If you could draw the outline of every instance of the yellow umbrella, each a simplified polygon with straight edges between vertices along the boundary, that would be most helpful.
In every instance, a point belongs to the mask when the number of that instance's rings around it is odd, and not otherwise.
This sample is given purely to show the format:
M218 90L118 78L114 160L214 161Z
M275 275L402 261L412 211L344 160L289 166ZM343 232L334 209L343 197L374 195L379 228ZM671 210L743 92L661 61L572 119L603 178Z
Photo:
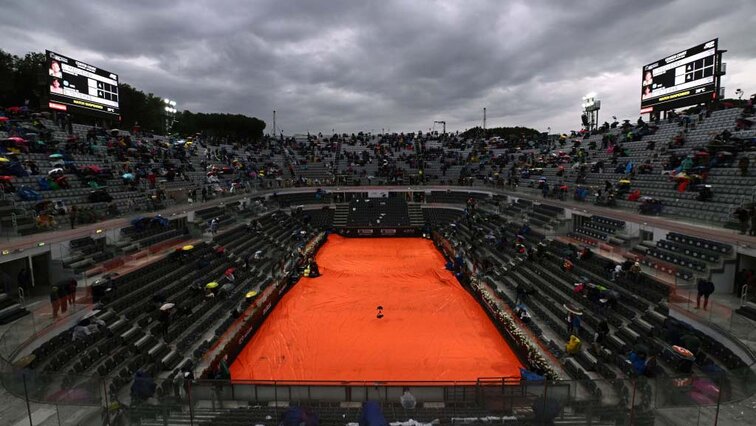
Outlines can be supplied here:
M622 179L618 181L620 182L619 183L627 184L631 183L631 181L626 179Z
M204 286L208 289L213 289L217 287L218 287L218 283L214 281L209 283Z
M188 251L193 249L195 247L192 245L186 245L182 247L183 252L184 251Z
M10 160L4 157L0 157L0 162L9 162Z
M253 290L246 293L245 298L249 299L254 297L258 294L257 291L256 291Z

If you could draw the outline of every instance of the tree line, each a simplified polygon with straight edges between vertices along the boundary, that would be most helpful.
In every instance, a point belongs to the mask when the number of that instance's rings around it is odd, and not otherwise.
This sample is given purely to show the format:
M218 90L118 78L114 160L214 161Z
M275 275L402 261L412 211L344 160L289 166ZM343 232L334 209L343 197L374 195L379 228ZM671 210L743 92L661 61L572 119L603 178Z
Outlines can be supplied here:
M162 98L151 93L146 93L128 84L119 83L119 98L121 122L112 126L129 129L138 124L142 130L164 133L168 130L183 136L188 136L200 133L216 141L244 143L262 138L266 123L260 119L239 114L177 112L171 129L166 129L166 120L165 105ZM30 52L23 56L12 55L0 49L0 106L12 106L28 104L32 109L44 109L47 95L47 87L46 58L44 53Z

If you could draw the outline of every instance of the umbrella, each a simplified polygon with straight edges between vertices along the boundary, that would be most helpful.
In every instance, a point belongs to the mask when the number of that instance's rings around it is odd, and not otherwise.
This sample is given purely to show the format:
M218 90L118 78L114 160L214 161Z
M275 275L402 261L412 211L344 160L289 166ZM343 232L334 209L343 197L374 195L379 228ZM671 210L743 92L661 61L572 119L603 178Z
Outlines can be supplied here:
M230 275L234 273L235 269L236 268L230 267L232 268L228 268L224 273L226 275Z
M25 142L27 141L23 138L16 136L11 137L7 138L7 140L10 140L16 142Z
M135 178L134 174L132 173L126 173L122 175L122 179L130 180L134 180Z
M257 291L256 291L253 290L246 293L245 296L246 299L250 299L254 297L258 294Z
M173 308L176 305L173 303L166 303L160 307L160 310L163 311L169 310Z
M57 153L49 156L50 159L59 159L63 158L63 155L59 153Z
M569 312L576 315L583 315L582 309L581 311L580 308L573 306L575 305L570 304L566 304L562 306Z
M64 173L64 170L61 168L54 168L48 172L48 175L50 175L58 173Z
M620 178L619 183L624 184L630 184L631 182L630 180L626 179L621 179Z
M214 281L206 284L205 288L208 289L213 289L218 287L218 283Z
M195 247L192 245L186 245L182 247L182 250L185 251L189 251L193 249Z
M0 116L0 122L10 121L9 120L9 118L4 116Z
M4 157L0 157L0 162L7 162L11 161L9 159Z
M36 355L32 354L30 354L19 359L13 364L15 368L23 369L27 367L36 359Z

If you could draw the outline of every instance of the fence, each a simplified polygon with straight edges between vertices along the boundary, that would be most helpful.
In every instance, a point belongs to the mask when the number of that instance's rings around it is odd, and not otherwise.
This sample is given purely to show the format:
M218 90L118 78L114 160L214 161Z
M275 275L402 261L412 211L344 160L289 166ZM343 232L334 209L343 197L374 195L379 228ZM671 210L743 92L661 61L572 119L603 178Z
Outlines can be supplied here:
M388 420L420 419L424 421L480 418L492 416L516 422L545 417L569 420L574 424L608 424L629 425L654 424L654 418L672 425L702 425L747 423L756 413L751 401L747 400L755 385L753 379L738 380L735 374L726 378L694 377L671 378L667 377L608 380L577 380L532 383L509 378L484 378L468 382L337 382L233 381L150 379L146 381L154 391L143 400L132 397L127 388L113 393L108 386L110 377L94 377L11 369L7 365L0 373L0 380L12 397L7 397L0 419L4 425L28 419L29 425L46 424L196 424L215 417L220 424L232 423L234 419L252 424L273 424L291 406L305 407L323 417L337 418L344 424L358 419L363 401L378 401ZM400 403L403 392L410 392L418 402L415 408L406 408Z

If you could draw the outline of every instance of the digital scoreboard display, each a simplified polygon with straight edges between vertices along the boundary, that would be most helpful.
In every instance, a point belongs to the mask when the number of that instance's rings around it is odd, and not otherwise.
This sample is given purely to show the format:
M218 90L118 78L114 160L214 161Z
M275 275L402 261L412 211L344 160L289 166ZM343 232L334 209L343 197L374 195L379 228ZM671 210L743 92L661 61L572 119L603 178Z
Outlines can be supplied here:
M48 106L52 109L66 112L74 111L95 113L98 115L119 116L119 100L118 75L71 58L50 51L46 51L49 88L49 102Z
M714 39L644 66L642 71L641 98L641 113L648 113L656 111L667 110L707 102L716 97L718 85L718 39Z

